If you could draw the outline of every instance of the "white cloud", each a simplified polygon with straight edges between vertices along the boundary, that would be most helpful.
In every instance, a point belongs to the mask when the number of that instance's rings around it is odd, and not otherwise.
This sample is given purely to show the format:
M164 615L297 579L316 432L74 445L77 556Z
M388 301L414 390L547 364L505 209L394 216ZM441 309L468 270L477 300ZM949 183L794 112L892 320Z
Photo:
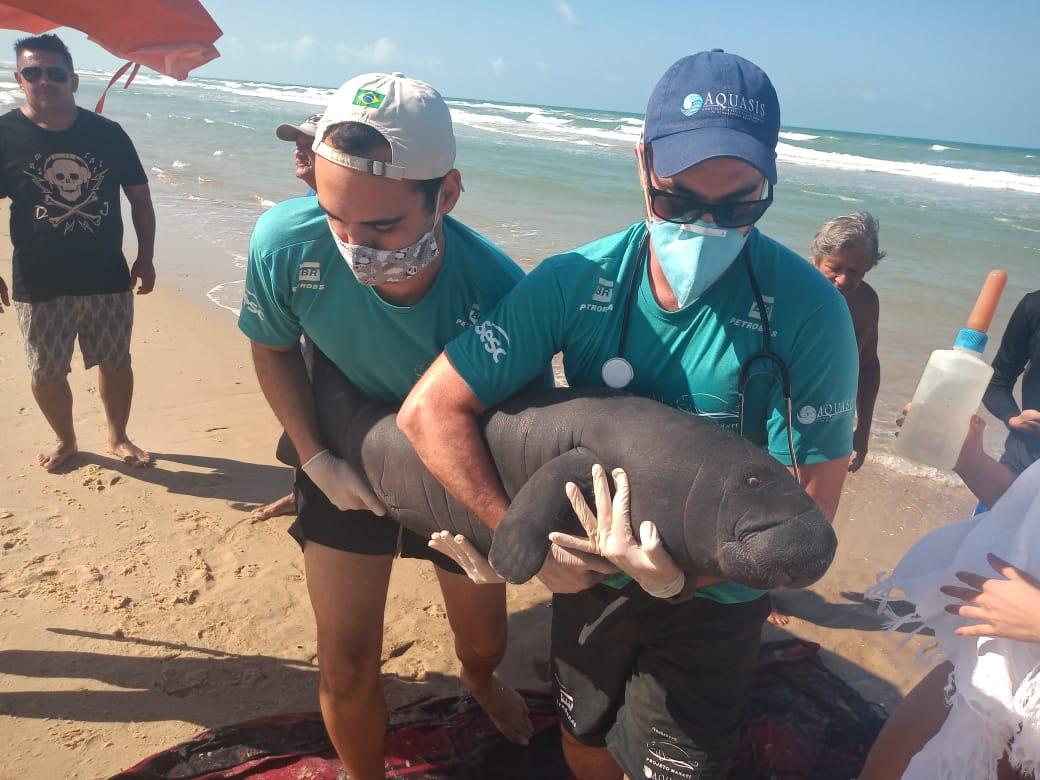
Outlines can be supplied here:
M580 25L580 20L565 0L556 0L555 7L568 24L574 26Z
M340 42L335 45L336 58L344 62L355 62L367 65L383 65L395 57L398 51L398 45L392 40L383 36L372 43L362 44L347 44Z
M503 74L505 69L506 63L504 59L500 57L493 57L488 60L495 75L499 76Z
M319 39L310 35L305 35L293 41L284 41L262 45L262 50L269 53L279 55L286 55L295 60L305 60L311 58L320 45Z

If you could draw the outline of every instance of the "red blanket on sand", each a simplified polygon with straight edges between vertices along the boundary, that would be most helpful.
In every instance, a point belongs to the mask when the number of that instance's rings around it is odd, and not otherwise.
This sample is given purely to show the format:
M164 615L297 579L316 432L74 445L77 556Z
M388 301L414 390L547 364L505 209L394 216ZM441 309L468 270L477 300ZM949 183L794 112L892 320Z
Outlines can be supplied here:
M856 775L885 718L879 707L868 703L822 664L815 643L794 640L763 644L751 707L730 775L733 780L784 779L845 780ZM444 697L422 700L394 711L387 738L386 777L414 780L565 780L569 777L560 750L557 717L551 700L546 693L524 692L536 730L528 747L521 748L505 742L470 697ZM332 749L318 712L268 717L216 729L150 757L116 776L112 780L235 780L246 777L261 780L337 780L342 768Z

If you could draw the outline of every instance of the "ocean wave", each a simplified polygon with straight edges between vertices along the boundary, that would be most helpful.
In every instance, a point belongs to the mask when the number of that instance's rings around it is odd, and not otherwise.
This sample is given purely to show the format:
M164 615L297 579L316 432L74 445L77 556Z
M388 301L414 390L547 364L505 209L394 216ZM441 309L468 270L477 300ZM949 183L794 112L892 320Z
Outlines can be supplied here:
M478 102L454 99L449 99L445 101L449 106L458 106L467 108L488 109L509 113L526 114L531 114L544 113L547 109L519 105L501 104L489 102Z
M932 151L938 151L957 150L957 148L953 147L946 146L939 144L933 144L928 148Z
M180 169L190 167L192 164L179 160L174 160L171 167Z
M820 135L814 135L790 131L779 131L779 137L791 141L809 141L819 139Z
M1014 191L1032 194L1040 194L1040 176L1033 176L1003 171L979 170L919 163L887 160L832 152L827 152L780 143L777 148L778 159L782 162L800 165L850 171L872 172L930 180L940 183L988 189Z

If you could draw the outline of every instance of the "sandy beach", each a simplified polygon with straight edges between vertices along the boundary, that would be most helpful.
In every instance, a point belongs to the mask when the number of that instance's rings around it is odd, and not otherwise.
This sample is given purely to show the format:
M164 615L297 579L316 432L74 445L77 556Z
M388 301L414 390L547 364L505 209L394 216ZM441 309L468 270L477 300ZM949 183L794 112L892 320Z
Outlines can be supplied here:
M71 377L81 454L59 473L49 475L35 464L36 452L52 436L33 400L14 311L0 315L0 442L0 737L6 746L0 777L99 778L205 729L266 714L317 709L314 629L297 545L285 534L290 518L251 523L249 510L288 491L291 475L272 456L279 429L256 385L246 343L227 312L180 294L163 282L163 255L156 260L160 281L155 293L138 299L134 346L136 389L130 435L157 456L154 468L134 470L104 455L104 416L94 387L96 372L84 372L77 352ZM779 594L778 601L794 613L788 632L823 644L828 664L870 699L891 706L927 669L914 663L916 641L901 648L902 635L887 635L858 596L924 532L967 511L973 502L966 489L901 475L870 462L848 481L837 524L840 555L826 578L808 591ZM429 565L403 561L395 567L387 611L383 672L391 706L428 694L458 691L458 668L436 582ZM545 686L549 608L540 584L510 589L511 645L502 673L515 685ZM11 279L5 214L1 214L0 276ZM770 628L769 639L786 635Z

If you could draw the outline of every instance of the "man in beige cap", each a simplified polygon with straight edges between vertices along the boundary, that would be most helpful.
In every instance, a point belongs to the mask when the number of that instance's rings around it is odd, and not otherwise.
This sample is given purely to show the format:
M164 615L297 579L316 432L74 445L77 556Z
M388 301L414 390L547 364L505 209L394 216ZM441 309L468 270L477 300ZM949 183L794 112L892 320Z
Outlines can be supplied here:
M494 244L449 216L462 191L450 112L440 95L428 84L396 74L365 74L346 82L334 95L315 131L316 198L298 198L279 203L260 217L253 233L239 328L249 337L260 386L303 463L294 486L300 515L289 531L303 547L307 583L317 625L321 709L330 736L351 780L383 778L386 707L379 676L385 602L394 554L433 561L461 666L461 679L507 738L524 744L532 728L522 698L494 674L506 645L505 587L472 584L454 563L390 519L364 479L347 462L331 454L320 435L310 387L298 343L303 333L369 398L399 403L448 341L473 324L520 280L523 272Z
M314 153L312 149L316 128L322 117L320 113L309 116L305 121L298 125L283 123L277 126L275 132L278 139L295 144L294 158L295 172L296 177L308 185L311 195L316 191L314 172Z

